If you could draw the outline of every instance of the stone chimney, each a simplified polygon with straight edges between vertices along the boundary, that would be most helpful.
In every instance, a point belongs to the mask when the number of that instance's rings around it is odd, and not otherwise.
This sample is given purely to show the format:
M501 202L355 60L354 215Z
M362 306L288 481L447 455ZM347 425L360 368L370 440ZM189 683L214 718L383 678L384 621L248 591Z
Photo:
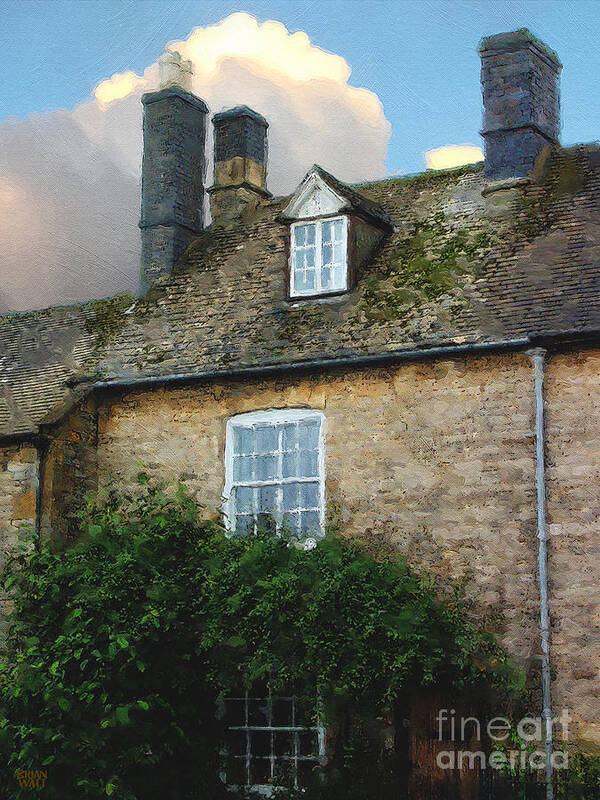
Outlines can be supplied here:
M191 93L191 63L183 60L179 54L166 52L159 60L160 76L159 90L142 95L144 112L143 129L142 195L140 224L142 244L140 292L145 293L157 277L171 273L174 264L203 226L204 213L205 144L207 107L203 101Z
M562 66L556 54L524 28L513 32L502 33L483 39L479 48L482 60L481 77L484 110L482 134L485 142L485 175L490 180L528 177L532 173L534 161L545 146L558 146L560 123L559 94L559 76Z
M267 133L268 123L260 114L245 106L239 106L217 114L213 117L214 133L214 185L209 189L212 220L235 218L256 207L261 200L272 196L266 189L267 155Z

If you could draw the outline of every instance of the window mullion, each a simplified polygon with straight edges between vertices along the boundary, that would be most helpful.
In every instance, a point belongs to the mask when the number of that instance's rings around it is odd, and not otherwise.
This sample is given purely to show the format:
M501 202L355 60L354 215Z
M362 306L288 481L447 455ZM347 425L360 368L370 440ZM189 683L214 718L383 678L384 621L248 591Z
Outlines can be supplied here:
M275 776L275 734L273 730L273 700L271 691L269 689L267 701L268 715L267 721L270 732L269 734L270 738L270 775L272 781Z
M315 234L315 245L316 249L315 258L315 289L318 293L322 291L321 273L322 267L322 223L319 221L315 222L316 227Z

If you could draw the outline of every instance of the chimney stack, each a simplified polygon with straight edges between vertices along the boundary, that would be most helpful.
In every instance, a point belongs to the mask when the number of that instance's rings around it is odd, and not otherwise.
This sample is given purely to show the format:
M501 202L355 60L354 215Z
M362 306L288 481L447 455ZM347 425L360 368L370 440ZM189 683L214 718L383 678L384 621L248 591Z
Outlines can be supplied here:
M266 188L267 154L267 132L268 124L262 116L246 106L239 106L217 114L213 117L214 135L214 185L209 189L211 213L213 221L221 218L230 219L240 216L246 209L250 210L256 207L262 199L272 197Z
M483 39L480 48L482 62L481 73L484 113L482 134L485 142L485 175L490 180L527 177L532 173L535 160L545 146L558 146L560 123L559 94L559 76L562 66L556 54L548 47L533 36L529 30L523 28L513 32L502 33Z
M156 278L171 272L176 261L203 227L204 213L205 142L207 107L203 101L190 92L192 71L190 62L182 60L180 54L166 52L160 59L160 89L141 96L144 109L143 131L144 141L142 171L141 236L142 240L141 293L146 292Z

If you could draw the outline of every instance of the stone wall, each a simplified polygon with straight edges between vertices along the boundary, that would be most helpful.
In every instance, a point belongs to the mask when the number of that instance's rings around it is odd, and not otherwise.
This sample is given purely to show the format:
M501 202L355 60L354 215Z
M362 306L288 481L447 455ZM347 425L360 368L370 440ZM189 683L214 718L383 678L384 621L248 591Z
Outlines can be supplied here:
M387 533L418 570L436 573L442 586L447 579L465 578L469 595L490 625L500 630L503 642L523 662L537 652L537 608L532 368L525 354L464 360L449 360L325 376L272 380L255 383L227 383L135 393L105 400L99 412L99 482L109 488L130 488L141 468L171 485L184 478L202 502L217 510L224 484L225 427L229 416L257 409L306 406L322 410L326 418L326 481L330 515L340 513L343 530L374 540Z
M554 701L557 708L568 706L579 723L577 734L583 742L600 745L600 390L600 350L591 350L584 353L554 356L548 363L546 387L547 429L547 489L550 542L550 608L553 625L551 661L558 677L554 684Z
M41 535L74 539L79 533L78 512L82 507L86 493L93 493L97 488L97 416L94 398L89 398L73 410L58 424L46 431L47 441L42 468L41 517Z
M36 447L31 444L16 444L0 447L0 568L4 565L7 556L14 552L19 546L31 545L35 531L39 461ZM8 598L0 592L0 634L3 629L3 621L10 606Z
M376 546L381 535L389 536L416 569L436 576L441 587L462 578L476 612L519 662L536 669L539 653L533 385L533 367L525 353L464 359L451 359L309 377L290 377L251 382L236 381L134 392L104 397L97 408L90 399L50 432L42 472L42 531L71 536L76 530L76 513L84 493L100 485L120 491L134 489L140 470L172 486L183 479L207 507L207 516L218 512L224 483L225 427L230 415L274 407L309 407L322 410L326 418L326 478L329 516L339 519L345 533L357 533ZM600 545L598 539L600 464L600 349L573 354L555 354L548 358L546 383L548 520L551 538L549 567L555 712L568 706L575 720L570 741L600 747L600 598ZM0 534L3 553L15 546L21 530L34 527L39 455L31 444L0 448Z

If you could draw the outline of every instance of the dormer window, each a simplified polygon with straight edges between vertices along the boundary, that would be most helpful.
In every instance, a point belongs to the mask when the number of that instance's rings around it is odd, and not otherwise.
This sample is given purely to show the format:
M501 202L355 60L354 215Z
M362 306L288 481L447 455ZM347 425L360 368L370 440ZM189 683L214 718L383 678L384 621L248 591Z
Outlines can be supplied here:
M347 235L348 219L344 215L331 218L293 223L291 227L291 248L290 293L292 297L307 296L345 291L348 285Z
M392 221L383 209L348 185L342 183L316 164L306 175L278 219L288 226L289 250L287 297L293 300L339 294L351 290L356 286L361 268L369 259L385 235L393 230Z

